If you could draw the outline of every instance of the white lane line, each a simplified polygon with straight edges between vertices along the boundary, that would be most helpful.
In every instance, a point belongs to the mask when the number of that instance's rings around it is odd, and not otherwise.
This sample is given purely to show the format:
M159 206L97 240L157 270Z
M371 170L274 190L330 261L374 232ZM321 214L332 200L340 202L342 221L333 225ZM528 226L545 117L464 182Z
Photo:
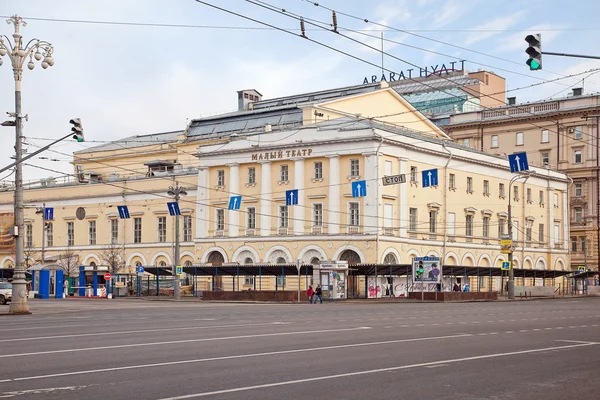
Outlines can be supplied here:
M308 352L312 351L335 350L340 349L383 345L403 343L423 341L448 339L468 337L473 336L470 334L459 334L455 335L417 338L362 343L299 349L237 355L187 360L157 363L126 366L91 370L85 370L44 375L23 377L0 380L0 383L40 379L54 378L58 377L100 373L141 368L160 367L175 365L187 364L236 359L260 357Z
M153 333L167 331L201 330L208 329L215 329L235 327L263 326L280 325L284 325L291 324L291 322L271 322L269 323L241 324L222 325L204 326L183 327L175 328L164 328L140 330L110 332L88 333L63 335L36 337L31 337L7 339L0 339L0 342L7 342L24 341L38 339L36 340L43 339L45 340L50 339L80 337L99 336L118 335L136 333Z
M437 361L384 368L352 372L332 375L278 382L249 386L226 389L208 392L204 392L160 399L163 400L181 400L193 398L212 396L261 389L305 383L356 376L366 375L394 371L434 366L443 364L458 363L462 362L528 354L557 350L576 348L596 345L597 343L588 342L577 344L551 347L511 352L490 354L484 355Z
M139 343L119 345L82 348L58 350L45 351L25 353L0 355L0 358L9 358L22 356L43 355L48 354L65 353L102 350L135 347L140 347L161 345L216 341L238 339L255 338L279 336L287 336L320 333L354 331L372 329L371 327L357 327L355 328L334 329L326 330L303 331L248 335L224 337L220 337L193 339L146 343Z

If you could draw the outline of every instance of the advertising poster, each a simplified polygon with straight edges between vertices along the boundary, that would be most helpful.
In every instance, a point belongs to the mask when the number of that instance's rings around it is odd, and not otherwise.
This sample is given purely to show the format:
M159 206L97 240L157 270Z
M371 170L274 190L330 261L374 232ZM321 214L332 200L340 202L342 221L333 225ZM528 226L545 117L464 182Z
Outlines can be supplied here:
M439 257L417 257L413 259L413 282L434 283L439 283L440 279L440 261ZM423 271L422 272L419 279L419 271Z
M14 213L0 213L0 253L11 254L15 253L15 241L13 237L10 232L10 228L14 223Z

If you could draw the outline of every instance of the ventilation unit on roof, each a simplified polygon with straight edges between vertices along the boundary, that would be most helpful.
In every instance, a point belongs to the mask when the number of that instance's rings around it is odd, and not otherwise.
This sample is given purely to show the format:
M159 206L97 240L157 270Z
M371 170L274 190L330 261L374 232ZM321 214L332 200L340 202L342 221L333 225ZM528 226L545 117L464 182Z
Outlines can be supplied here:
M583 93L583 88L573 88L573 96L581 96Z
M507 99L508 105L515 105L516 103L516 97L508 97Z

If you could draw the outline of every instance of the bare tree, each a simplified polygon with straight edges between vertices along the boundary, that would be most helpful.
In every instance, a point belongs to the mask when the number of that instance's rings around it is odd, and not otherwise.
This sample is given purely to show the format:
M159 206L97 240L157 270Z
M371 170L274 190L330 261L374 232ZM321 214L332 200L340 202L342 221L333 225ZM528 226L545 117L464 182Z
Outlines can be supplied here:
M28 268L34 265L39 262L41 262L41 253L33 248L32 246L26 246L24 249L24 258L25 268Z
M109 244L100 251L101 264L108 265L110 274L116 274L119 268L122 264L122 248L117 244Z
M67 249L59 253L59 258L57 262L63 269L68 277L75 277L79 275L79 255L68 246Z

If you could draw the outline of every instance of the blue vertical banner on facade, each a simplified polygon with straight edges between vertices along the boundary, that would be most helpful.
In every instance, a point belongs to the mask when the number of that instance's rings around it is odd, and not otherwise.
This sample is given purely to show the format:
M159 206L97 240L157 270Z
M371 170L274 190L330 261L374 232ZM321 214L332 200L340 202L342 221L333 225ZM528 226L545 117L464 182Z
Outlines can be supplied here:
M354 198L361 197L365 197L366 195L366 182L365 180L362 180L358 181L352 182L352 197Z
M298 203L298 189L293 189L291 190L287 190L286 193L286 205L297 205Z

